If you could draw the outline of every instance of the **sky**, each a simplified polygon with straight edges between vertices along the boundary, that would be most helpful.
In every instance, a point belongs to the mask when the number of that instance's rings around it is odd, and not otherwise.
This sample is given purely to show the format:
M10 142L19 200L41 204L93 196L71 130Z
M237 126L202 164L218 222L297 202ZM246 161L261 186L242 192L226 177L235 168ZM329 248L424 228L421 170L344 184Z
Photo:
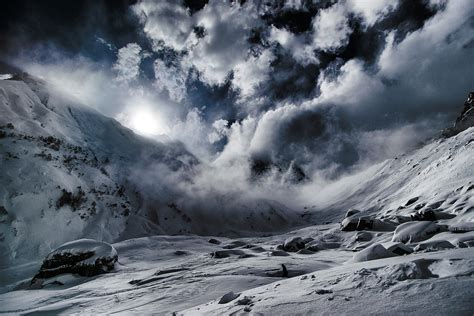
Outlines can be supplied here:
M46 80L59 89L75 96L82 102L117 120L137 133L162 141L167 140L180 141L200 160L220 170L238 175L243 167L252 181L269 177L280 183L300 183L317 179L334 179L413 149L452 124L474 82L474 2L470 0L406 0L234 1L212 0L157 1L145 0L28 1L20 0L3 3L0 17L0 58Z

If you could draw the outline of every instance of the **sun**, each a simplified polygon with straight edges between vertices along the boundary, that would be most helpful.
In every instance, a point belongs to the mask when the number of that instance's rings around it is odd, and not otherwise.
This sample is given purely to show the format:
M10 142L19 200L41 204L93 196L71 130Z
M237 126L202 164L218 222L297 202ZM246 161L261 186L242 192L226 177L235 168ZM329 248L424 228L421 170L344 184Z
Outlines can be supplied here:
M148 136L148 137L161 135L168 134L169 129L162 117L158 112L148 107L135 106L137 107L130 108L127 113L123 113L117 118L120 122L134 131L134 132L143 136Z
M150 136L160 134L159 129L158 123L148 111L140 110L132 114L131 120L130 124L132 129L138 133L143 135Z

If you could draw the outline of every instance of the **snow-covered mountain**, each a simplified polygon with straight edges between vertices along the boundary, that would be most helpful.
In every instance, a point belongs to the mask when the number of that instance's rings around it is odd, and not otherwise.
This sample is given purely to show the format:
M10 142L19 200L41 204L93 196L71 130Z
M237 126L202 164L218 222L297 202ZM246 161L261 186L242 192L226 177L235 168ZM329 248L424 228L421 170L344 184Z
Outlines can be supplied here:
M1 152L0 206L1 250L4 255L0 272L1 284L0 312L17 313L41 312L52 313L139 313L228 314L235 313L308 314L378 314L390 311L395 313L472 314L474 307L472 296L474 265L474 161L474 128L462 123L456 131L428 141L418 149L383 162L321 188L309 183L300 186L305 196L315 196L301 214L272 201L234 201L227 210L226 199L222 199L222 214L208 213L199 208L181 208L181 201L167 179L157 179L157 186L174 199L163 202L161 195L155 199L144 193L133 179L134 170L159 165L182 177L179 181L193 181L185 176L198 172L202 164L180 144L155 142L138 136L115 121L48 89L40 80L18 75L6 80L0 80L0 147ZM119 257L114 271L92 278L62 275L45 282L40 289L30 287L31 278L37 273L44 255L61 243L86 236L113 243ZM469 107L463 111L463 117L472 112ZM232 237L250 235L253 229L255 237Z
M291 215L284 206L272 201L263 200L247 201L235 199L227 205L232 211L215 214L184 196L178 196L178 189L174 187L177 182L191 181L193 173L198 172L200 163L181 143L169 141L160 142L142 137L69 96L56 91L40 79L19 72L0 80L0 250L4 255L0 263L0 267L7 267L13 262L20 263L43 256L62 243L82 237L87 237L112 242L127 238L160 234L206 233L219 234L233 232L238 235L251 233L252 226L259 232L279 230L298 220L296 214ZM228 214L240 208L242 219L232 221Z
M67 96L51 93L43 82L25 74L0 81L0 152L2 168L0 175L0 203L2 211L1 230L1 250L5 255L1 262L3 267L13 259L23 260L48 252L59 243L86 235L91 237L110 241L116 240L125 232L128 221L133 221L145 231L149 222L145 214L138 212L142 203L142 197L127 184L127 173L138 159L159 161L173 170L190 168L198 161L179 144L167 144L154 142L138 136L112 119L107 118Z

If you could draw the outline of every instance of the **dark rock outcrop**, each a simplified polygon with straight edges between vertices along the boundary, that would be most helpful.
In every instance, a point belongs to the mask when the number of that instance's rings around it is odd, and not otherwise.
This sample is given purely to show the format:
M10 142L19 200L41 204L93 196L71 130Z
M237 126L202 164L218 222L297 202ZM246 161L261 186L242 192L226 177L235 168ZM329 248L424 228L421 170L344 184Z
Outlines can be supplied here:
M463 131L469 128L474 126L474 91L469 93L467 100L464 102L464 107L461 114L458 117L453 127L443 130L442 136L446 137L450 137L454 136Z
M70 242L62 245L55 250L49 253L44 260L40 269L31 282L32 284L41 282L41 279L45 279L66 273L75 274L88 277L93 276L111 271L118 259L117 253L114 247L107 243L90 239L82 239Z

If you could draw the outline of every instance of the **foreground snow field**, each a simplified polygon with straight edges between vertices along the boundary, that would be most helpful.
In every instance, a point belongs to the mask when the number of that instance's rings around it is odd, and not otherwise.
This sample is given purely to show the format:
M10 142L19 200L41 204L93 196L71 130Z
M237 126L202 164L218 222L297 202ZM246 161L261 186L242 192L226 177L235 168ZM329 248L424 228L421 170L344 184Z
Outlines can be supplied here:
M271 237L240 239L245 244L236 248L243 253L225 258L215 258L211 254L230 244L233 240L220 238L221 245L209 243L207 237L187 236L158 236L128 240L114 245L119 254L119 261L114 272L91 278L64 276L60 279L65 285L52 284L41 289L14 290L0 295L0 312L15 313L28 313L33 312L98 314L103 313L160 313L182 312L189 315L202 314L228 314L246 311L267 314L342 314L353 312L360 314L377 314L386 312L443 315L471 314L474 309L473 293L474 283L474 251L470 248L452 249L430 252L425 252L357 263L350 262L355 253L343 247L306 254L288 252L286 256L273 256L271 248L275 248L290 236L339 238L344 246L357 232L338 233L338 225L323 225L298 230L288 234ZM217 304L221 297L231 291L240 296L226 304ZM1 273L23 273L22 277L29 276L20 266ZM286 266L290 278L282 278L281 263ZM18 289L26 286L17 283Z
M321 188L306 184L301 185L301 192L313 192L313 199L296 211L273 201L243 201L240 211L223 209L222 213L185 212L172 202L158 213L151 208L153 204L127 185L126 173L136 160L137 155L158 161L173 170L191 170L200 162L179 144L157 143L139 137L116 122L60 96L51 94L38 81L0 80L0 149L2 168L0 183L0 313L83 313L87 314L120 313L238 314L242 312L269 314L394 314L473 315L474 304L474 127L451 137L433 139L414 151L386 161ZM49 261L57 254L75 258L90 265L99 258L107 261L105 273L90 277L68 274L43 273L44 279L40 284L33 282L47 253ZM67 244L52 253L62 243L85 237L112 243L112 247L89 239ZM44 269L65 268L60 262L43 265ZM109 271L117 255L118 259L113 269Z

